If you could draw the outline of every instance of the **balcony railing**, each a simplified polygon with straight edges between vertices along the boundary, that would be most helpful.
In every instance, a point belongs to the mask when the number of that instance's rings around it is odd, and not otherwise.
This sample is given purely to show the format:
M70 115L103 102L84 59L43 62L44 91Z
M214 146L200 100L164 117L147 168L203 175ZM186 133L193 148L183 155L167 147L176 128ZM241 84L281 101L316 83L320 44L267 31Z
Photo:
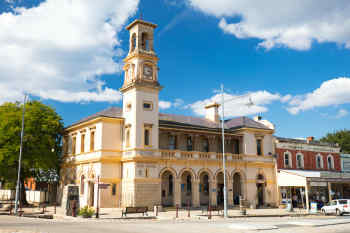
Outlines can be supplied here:
M210 152L187 151L174 150L159 150L161 159L175 159L194 160L222 160L222 153ZM243 160L243 155L241 154L237 154L225 153L227 160Z

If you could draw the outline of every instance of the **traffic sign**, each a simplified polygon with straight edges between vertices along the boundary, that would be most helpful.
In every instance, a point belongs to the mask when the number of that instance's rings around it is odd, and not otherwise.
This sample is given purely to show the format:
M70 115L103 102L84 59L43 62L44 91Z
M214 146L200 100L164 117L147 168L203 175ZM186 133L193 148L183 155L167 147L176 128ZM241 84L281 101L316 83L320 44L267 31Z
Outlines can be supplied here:
M99 185L99 189L107 189L110 185L111 184L101 183Z

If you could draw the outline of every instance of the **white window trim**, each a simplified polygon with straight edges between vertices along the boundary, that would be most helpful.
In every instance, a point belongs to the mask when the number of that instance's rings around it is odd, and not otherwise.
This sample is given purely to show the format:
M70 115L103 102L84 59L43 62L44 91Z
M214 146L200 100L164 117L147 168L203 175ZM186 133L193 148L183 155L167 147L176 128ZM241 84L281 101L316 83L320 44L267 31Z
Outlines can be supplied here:
M283 158L284 167L287 168L291 168L293 167L292 162L292 156L291 152L287 151L285 153L284 151ZM285 162L285 155L288 155L289 165L287 166Z
M316 168L319 169L323 169L324 168L323 159L322 155L321 154L317 154L316 157ZM317 158L320 157L321 164L320 165L322 166L318 167L317 164Z
M334 170L335 168L334 161L334 157L333 156L329 154L327 157L327 166L329 170ZM331 158L331 163L332 163L330 168L328 161L328 158Z
M304 168L304 155L300 152L299 151L296 155L296 167L298 168ZM300 167L298 165L298 156L301 156L302 165L301 163L302 166Z
M152 140L152 130L153 124L149 124L145 123L144 125L143 134L142 140L145 148L148 148L153 147ZM148 133L149 139L149 145L146 145L145 142L145 131L148 130L149 134Z

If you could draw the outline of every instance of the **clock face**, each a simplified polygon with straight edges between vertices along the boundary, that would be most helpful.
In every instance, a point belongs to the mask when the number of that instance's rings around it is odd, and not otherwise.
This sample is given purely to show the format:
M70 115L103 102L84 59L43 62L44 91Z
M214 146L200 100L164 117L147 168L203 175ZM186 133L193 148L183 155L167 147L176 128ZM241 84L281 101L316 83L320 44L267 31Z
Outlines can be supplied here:
M153 70L152 66L146 65L144 65L144 71L143 71L145 78L150 79L152 79L153 75Z

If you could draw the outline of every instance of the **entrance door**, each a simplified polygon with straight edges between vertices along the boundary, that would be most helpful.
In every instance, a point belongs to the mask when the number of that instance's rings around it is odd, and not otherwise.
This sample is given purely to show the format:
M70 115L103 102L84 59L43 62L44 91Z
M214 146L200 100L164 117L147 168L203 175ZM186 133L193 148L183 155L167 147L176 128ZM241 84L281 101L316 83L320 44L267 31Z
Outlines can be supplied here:
M264 184L260 183L258 183L257 186L258 206L260 207L264 205Z
M223 205L224 203L224 179L223 172L219 172L216 179L217 179L217 205Z
M224 184L218 184L217 187L217 205L219 206L224 204Z

